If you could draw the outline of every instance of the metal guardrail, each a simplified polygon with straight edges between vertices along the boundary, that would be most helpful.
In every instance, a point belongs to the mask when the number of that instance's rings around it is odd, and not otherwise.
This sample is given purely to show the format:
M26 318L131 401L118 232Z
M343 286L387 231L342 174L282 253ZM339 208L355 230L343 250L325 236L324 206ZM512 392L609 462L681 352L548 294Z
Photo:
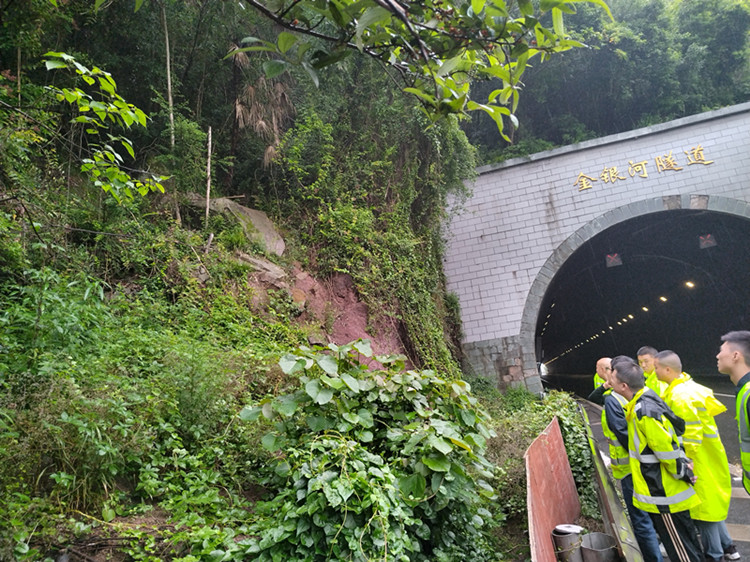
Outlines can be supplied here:
M604 463L592 431L587 412L579 401L579 411L584 420L595 468L594 472L597 484L598 497L600 509L607 533L616 538L618 550L622 559L628 562L643 562L643 557L638 546L626 509L621 499L612 477ZM600 407L587 401L592 407L601 411Z

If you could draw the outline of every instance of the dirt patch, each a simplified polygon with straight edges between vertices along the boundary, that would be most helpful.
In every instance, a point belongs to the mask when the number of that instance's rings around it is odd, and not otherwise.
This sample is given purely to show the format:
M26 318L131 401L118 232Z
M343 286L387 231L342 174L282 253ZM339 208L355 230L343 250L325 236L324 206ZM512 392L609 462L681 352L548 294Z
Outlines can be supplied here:
M376 326L371 323L368 308L359 298L351 276L344 274L337 274L322 282L300 268L295 268L292 273L291 295L295 302L304 309L305 318L303 320L320 328L319 338L326 341L314 342L324 344L331 343L342 345L358 339L370 339L373 351L376 355L405 354L404 347L398 334L398 326L396 321L381 320Z

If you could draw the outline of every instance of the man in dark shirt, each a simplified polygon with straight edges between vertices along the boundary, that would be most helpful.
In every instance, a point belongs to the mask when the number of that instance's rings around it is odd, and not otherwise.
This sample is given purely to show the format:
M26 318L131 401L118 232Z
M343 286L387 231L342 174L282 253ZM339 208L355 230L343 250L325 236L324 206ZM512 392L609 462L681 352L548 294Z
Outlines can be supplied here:
M739 431L741 462L743 470L743 486L750 495L750 331L733 331L722 336L722 344L716 357L718 371L723 374L729 374L731 381L737 386L736 409L736 418L738 422Z

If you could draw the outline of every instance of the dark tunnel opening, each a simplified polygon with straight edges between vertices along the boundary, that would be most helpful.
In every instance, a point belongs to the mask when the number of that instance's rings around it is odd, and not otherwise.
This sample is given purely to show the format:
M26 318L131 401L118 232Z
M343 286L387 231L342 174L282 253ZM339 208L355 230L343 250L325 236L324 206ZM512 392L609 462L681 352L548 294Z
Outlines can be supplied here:
M635 357L638 347L649 345L659 350L670 349L680 354L685 371L696 375L716 373L715 357L723 334L731 330L750 329L750 219L711 211L679 209L646 215L615 225L586 242L564 263L551 282L541 306L536 329L538 359L552 375L593 373L596 360L601 356L629 355Z

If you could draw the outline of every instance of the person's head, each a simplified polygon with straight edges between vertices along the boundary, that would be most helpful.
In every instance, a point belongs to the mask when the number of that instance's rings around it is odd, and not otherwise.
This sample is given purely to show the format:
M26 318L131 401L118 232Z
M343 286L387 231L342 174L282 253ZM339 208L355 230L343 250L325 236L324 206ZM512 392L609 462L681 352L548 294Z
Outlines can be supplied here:
M607 357L602 357L597 361L596 366L596 372L603 380L608 380L609 373L611 370L611 358Z
M613 377L614 381L613 390L630 401L638 391L643 388L645 383L642 368L633 361L620 360L613 363Z
M644 346L638 349L637 354L638 363L645 372L652 372L654 369L654 359L658 352L656 349L650 346Z
M615 379L613 374L615 369L617 365L621 363L625 363L637 366L638 364L634 359L628 356L622 355L618 355L611 360L610 382L610 386L614 387Z
M748 366L750 363L750 331L732 331L721 337L722 343L719 352L716 357L717 361L717 367L720 373L725 374L729 374L731 379L735 383L750 370Z
M674 352L670 350L664 350L656 354L654 358L654 368L658 379L666 383L670 383L681 376L682 370L682 364L678 355Z

